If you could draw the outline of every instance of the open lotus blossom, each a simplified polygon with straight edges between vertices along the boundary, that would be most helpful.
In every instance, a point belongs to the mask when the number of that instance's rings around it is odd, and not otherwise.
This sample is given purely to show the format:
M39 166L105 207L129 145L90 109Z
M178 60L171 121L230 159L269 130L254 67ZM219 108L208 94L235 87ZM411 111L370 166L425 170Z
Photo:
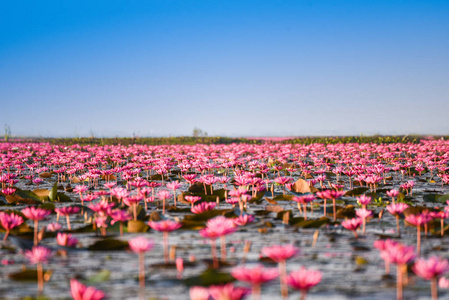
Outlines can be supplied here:
M70 281L71 295L73 299L74 300L100 300L104 298L105 296L104 292L100 290L98 290L93 287L88 287L82 284L75 279L71 279Z
M392 203L386 207L389 213L395 216L396 220L396 225L398 236L400 237L399 215L400 214L404 212L404 211L410 206L404 203Z
M112 219L111 224L112 225L116 222L120 222L120 235L123 236L123 223L128 221L132 219L132 216L126 211L118 209L117 209L110 211L109 215Z
M417 251L418 255L420 253L421 243L421 226L426 225L431 219L430 215L428 214L420 213L422 214L413 215L415 214L408 215L405 217L405 221L414 226L416 226L417 230Z
M238 280L252 284L252 292L251 292L253 299L259 299L261 292L261 285L278 277L280 273L275 269L267 269L260 265L252 268L242 267L236 267L232 269L231 275Z
M48 231L54 232L58 231L62 229L62 226L58 223L55 222L48 224L46 228L47 228Z
M201 200L201 197L199 196L185 195L187 196L183 196L185 197L183 198L191 204L191 208L193 208L194 203L195 203L200 200Z
M3 239L5 242L11 230L16 227L22 224L24 221L22 217L13 213L9 214L8 213L0 212L0 222L2 226L6 231L6 232Z
M234 223L239 226L244 226L248 224L249 223L253 222L255 219L254 215L244 214L237 217L238 218L233 219Z
M209 210L213 210L216 206L216 203L214 202L202 202L202 203L195 205L191 208L192 213L197 214L199 214Z
M163 214L165 214L166 201L165 200L170 198L171 197L171 193L169 191L165 190L160 190L158 193L158 198L163 201Z
M442 210L444 211L432 212L431 211L430 216L434 219L440 219L440 225L441 229L440 232L441 236L444 236L444 220L447 218L449 218L449 211L447 210Z
M56 238L57 240L58 245L66 247L74 247L77 245L78 241L77 239L70 234L64 233L58 233Z
M404 273L407 273L406 266L407 264L412 262L416 257L415 250L413 246L406 246L402 244L398 243L389 243L384 245L386 246L385 251L381 251L381 257L389 263L396 264L397 266L397 299L402 300L403 296L403 283Z
M153 249L154 245L153 241L144 237L137 237L128 241L129 247L132 251L139 254L139 284L141 288L145 288L145 252L149 251Z
M394 189L387 191L386 193L388 196L392 198L392 202L395 203L395 196L396 198L399 194L399 191Z
M305 300L308 292L310 289L320 283L322 278L322 272L314 270L309 270L303 267L302 267L297 271L293 271L288 275L287 280L288 285L297 290L300 290L301 294L301 300Z
M51 211L49 210L33 207L28 207L23 209L22 210L22 214L29 219L34 221L34 245L38 245L38 221L41 220L45 219L47 216L51 214Z
M69 230L71 230L70 217L71 214L75 214L79 212L80 210L80 208L75 206L65 206L67 207L56 208L55 211L58 215L61 215L66 217L67 225Z
M237 230L236 226L232 219L228 219L223 216L218 216L214 218L209 220L208 220L206 224L206 228L199 231L200 235L205 238L209 238L211 242L211 249L214 268L218 268L218 262L216 254L216 238L221 238L221 258L222 262L226 262L226 247L225 236L234 232Z
M223 285L214 285L209 288L209 293L214 300L239 300L244 299L249 293L250 295L250 290L246 288L242 287L237 287L235 286L231 283Z
M279 270L280 280L281 293L282 297L287 298L288 296L288 289L286 279L287 278L286 261L287 260L299 254L300 250L292 245L275 245L263 247L261 251L262 255L266 256L278 263Z
M43 292L44 286L43 268L42 265L43 263L47 263L50 258L52 255L52 251L49 249L45 247L41 246L35 246L31 249L33 250L28 250L24 253L25 257L29 260L31 264L37 264L38 286L38 290L41 294L42 290Z
M376 240L373 245L373 246L381 252L385 251L390 247L392 247L398 245L398 242L394 241L390 239L385 239L387 240ZM384 259L385 263L385 273L388 274L390 273L390 262L388 256L382 256L382 253L381 256Z
M151 221L148 223L151 228L158 231L163 232L163 242L164 254L164 258L166 265L169 261L169 245L168 236L169 232L173 231L181 227L182 225L181 223L167 219L168 220L164 220L157 222Z
M291 177L284 177L280 176L282 177L278 177L274 179L274 183L275 182L278 184L283 186L283 194L285 194L285 185L294 179L290 178Z
M0 191L5 195L13 195L15 193L16 189L15 188L7 187L9 188L5 188Z
M303 204L303 209L304 219L307 220L307 203L311 203L314 199L315 201L315 196L312 194L308 194L310 195L299 196L295 196L291 199L294 201L298 203L298 210L301 211L301 206L299 205Z
M366 220L371 217L372 217L373 214L372 211L368 210L364 208L360 209L357 209L356 212L357 217L361 218L363 222L362 225L362 231L364 235L366 232Z
M434 300L438 299L437 285L439 277L443 275L449 271L449 264L448 260L442 259L438 257L434 256L427 260L423 259L417 259L413 267L413 271L419 276L427 280L431 280L431 291L432 299Z
M353 231L355 238L359 237L358 236L357 233L357 229L362 225L363 221L361 218L351 218L353 219L348 219L342 222L341 223L342 226L348 230Z
M357 201L362 207L366 209L367 205L369 205L371 203L372 199L370 196L367 196L362 194L358 197L356 197Z
M180 189L182 185L178 182L180 181L174 181L166 184L166 187L169 189L173 190L174 204L175 208L177 206L176 197L176 190Z
M198 286L194 286L189 289L189 295L191 300L209 300L210 298L211 297L208 289L204 287Z

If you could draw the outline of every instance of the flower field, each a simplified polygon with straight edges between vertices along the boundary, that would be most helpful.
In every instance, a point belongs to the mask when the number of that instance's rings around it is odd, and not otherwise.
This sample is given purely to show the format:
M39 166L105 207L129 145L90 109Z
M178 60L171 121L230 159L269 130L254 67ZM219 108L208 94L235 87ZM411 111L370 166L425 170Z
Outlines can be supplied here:
M117 144L81 144L45 142L18 142L0 143L0 257L0 299L244 299L430 299L449 299L448 229L446 221L449 216L449 141L424 139L400 142L391 137L388 142L302 143L295 139L256 143L250 138L244 143L173 145Z

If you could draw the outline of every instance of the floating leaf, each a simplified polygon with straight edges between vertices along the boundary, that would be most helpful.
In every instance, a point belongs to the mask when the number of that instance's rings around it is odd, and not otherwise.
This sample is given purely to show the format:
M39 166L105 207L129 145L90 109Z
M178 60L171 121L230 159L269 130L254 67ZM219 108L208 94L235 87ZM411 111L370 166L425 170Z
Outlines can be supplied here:
M183 218L186 220L191 221L206 221L210 219L220 215L224 215L233 210L210 210L203 212L203 213L191 215L187 215Z
M66 193L60 192L56 195L57 202L65 203L69 202L73 202L70 198L70 197L65 194Z
M50 192L49 190L45 189L37 189L32 192L37 195L41 200L49 196Z
M41 204L40 197L31 191L19 189L16 189L14 196L17 198L28 199L30 199L38 201Z
M52 174L49 172L43 172L39 174L39 177L44 178L51 178Z
M88 247L88 250L93 251L106 251L123 250L128 248L128 242L115 239L108 238L106 239L97 241L92 245Z
M52 203L43 203L43 204L39 206L42 210L43 209L54 211L55 207L56 206Z
M96 273L87 279L87 283L90 284L92 284L104 282L109 280L110 278L111 273L109 270L105 269L106 270L102 270Z
M324 217L321 218L317 220L302 220L296 223L292 223L291 225L296 227L305 228L318 228L322 227L322 226L330 223L330 221L328 218Z
M190 277L183 280L184 284L189 287L194 286L201 286L208 287L212 285L219 285L229 283L235 281L235 278L228 273L220 272L214 269L208 269L198 276Z
M11 280L18 281L37 281L37 270L35 269L26 269L21 271L9 274L8 276ZM50 279L52 272L51 270L43 270L44 272L44 278L47 282Z
M277 201L284 200L290 201L292 200L294 196L292 195L288 195L280 194L282 195L278 195L273 198L273 200Z
M294 192L303 194L308 193L314 193L318 190L314 187L309 185L305 180L300 178L292 185L291 190Z
M364 193L370 189L366 187L359 187L348 191L344 194L347 196L354 196L352 197L358 196Z

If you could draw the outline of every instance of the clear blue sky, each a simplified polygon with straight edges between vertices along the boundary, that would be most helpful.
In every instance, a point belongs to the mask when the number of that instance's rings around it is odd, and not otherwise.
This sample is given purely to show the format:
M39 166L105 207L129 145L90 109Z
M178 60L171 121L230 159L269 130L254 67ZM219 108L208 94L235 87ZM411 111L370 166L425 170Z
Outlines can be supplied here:
M282 1L211 0L85 1L12 1L0 0L0 125L9 124L14 135L57 136L130 136L134 133L140 136L190 135L195 125L213 135L247 136L398 134L449 134L449 1L382 1L378 0L348 1Z

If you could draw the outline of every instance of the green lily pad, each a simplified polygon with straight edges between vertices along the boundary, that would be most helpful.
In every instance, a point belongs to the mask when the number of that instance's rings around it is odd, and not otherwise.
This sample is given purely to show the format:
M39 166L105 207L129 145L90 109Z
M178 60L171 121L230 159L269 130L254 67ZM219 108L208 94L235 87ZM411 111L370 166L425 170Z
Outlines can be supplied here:
M98 272L88 278L87 281L88 284L92 284L104 282L109 280L110 278L111 273L109 270L105 269Z
M209 269L204 272L198 276L190 277L183 280L184 284L189 287L194 286L201 286L208 287L212 285L217 285L229 283L235 281L236 279L228 273L220 272L214 269Z

